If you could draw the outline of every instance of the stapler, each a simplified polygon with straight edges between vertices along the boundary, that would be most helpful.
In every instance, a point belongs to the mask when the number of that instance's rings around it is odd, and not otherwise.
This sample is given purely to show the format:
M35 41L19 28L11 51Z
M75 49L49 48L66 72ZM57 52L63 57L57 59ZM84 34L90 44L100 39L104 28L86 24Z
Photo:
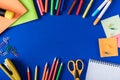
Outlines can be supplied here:
M5 62L2 64L0 64L0 68L8 75L11 80L21 80L21 78L17 70L14 65L10 59L5 59Z

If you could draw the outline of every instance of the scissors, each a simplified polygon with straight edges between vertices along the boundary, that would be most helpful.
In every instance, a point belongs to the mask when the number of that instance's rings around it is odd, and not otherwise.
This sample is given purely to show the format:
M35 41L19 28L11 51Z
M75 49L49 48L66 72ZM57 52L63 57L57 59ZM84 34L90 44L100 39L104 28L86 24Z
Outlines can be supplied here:
M80 76L83 70L84 66L84 64L82 60L78 59L78 61L77 59L75 63L73 60L71 60L69 61L67 66L70 73L74 76L74 80L80 80ZM80 70L79 68L79 62L82 66ZM70 68L70 66L73 66L73 69Z

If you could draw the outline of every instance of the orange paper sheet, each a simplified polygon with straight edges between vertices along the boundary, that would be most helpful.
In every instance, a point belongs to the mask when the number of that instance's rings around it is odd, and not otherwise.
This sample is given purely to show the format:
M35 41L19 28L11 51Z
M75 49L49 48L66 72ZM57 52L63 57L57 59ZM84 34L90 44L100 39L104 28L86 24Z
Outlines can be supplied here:
M118 56L118 52L117 43L117 39L115 38L101 38L100 37L99 42L100 56L103 57L107 57Z
M12 11L16 14L15 15L13 19L8 19L0 16L0 34L4 31L18 19L26 12L27 12L27 10L22 4L19 0L0 0L0 8Z

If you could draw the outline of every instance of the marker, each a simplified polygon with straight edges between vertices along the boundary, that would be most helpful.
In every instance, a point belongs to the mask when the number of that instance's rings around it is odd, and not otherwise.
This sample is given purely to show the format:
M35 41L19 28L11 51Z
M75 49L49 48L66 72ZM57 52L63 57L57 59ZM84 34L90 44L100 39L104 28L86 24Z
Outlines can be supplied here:
M34 80L37 80L38 74L38 66L36 66L35 71L35 73Z
M48 0L45 0L45 13L47 13L48 9Z
M51 0L51 4L50 11L50 15L53 15L54 13L54 0Z
M61 63L57 74L56 79L57 80L59 80L59 77L62 69L63 63Z
M96 16L105 5L109 0L105 0L94 12L92 15L92 17Z
M90 1L82 17L85 18L92 5L93 1L94 0L90 0Z
M59 61L59 58L56 63L53 75L52 80L54 80L56 75L57 70Z
M78 0L74 0L74 2L73 2L71 7L70 8L68 12L68 14L69 16L72 11L77 1Z
M45 80L46 70L47 72L48 63L46 63L44 68L43 77L42 75L42 80Z
M96 19L93 24L93 25L97 25L97 24L100 20L110 5L112 1L113 0L109 0L109 1L103 9L100 14Z
M76 14L77 16L80 12L83 2L83 0L80 0L80 1L77 11L76 10Z
M51 68L50 73L48 79L49 80L51 80L52 75L55 65L56 61L56 57L55 57Z
M0 7L0 16L2 16L8 19L12 19L14 16L14 12L8 10L2 9Z
M27 69L27 79L30 80L30 70L28 66Z
M58 8L56 14L58 16L60 12L60 8L61 6L62 0L60 0L59 3Z

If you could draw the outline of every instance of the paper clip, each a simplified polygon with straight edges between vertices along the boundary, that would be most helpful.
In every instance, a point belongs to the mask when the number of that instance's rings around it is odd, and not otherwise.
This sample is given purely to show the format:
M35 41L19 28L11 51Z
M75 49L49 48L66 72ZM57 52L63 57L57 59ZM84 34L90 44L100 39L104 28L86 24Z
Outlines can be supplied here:
M10 59L5 59L5 60L4 64L0 64L0 68L8 75L11 80L21 80L21 78L17 70L14 65Z
M3 52L5 51L0 50L0 56L4 56L8 54L8 52Z
M0 48L4 46L4 45L8 43L8 40L11 38L7 37L5 38L3 38L3 40L0 44Z
M76 12L76 14L77 16L80 12L83 2L83 0L80 0L78 8ZM69 16L72 11L77 1L78 0L74 0L74 2L73 2L71 7L70 8L68 12L68 14Z

